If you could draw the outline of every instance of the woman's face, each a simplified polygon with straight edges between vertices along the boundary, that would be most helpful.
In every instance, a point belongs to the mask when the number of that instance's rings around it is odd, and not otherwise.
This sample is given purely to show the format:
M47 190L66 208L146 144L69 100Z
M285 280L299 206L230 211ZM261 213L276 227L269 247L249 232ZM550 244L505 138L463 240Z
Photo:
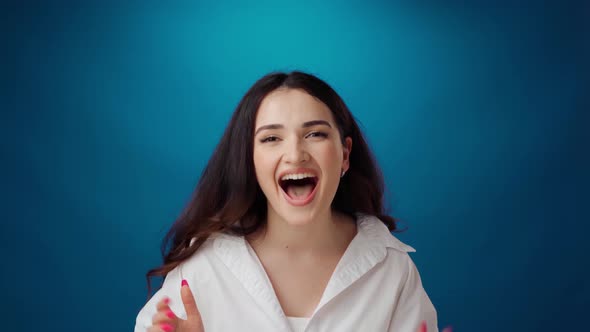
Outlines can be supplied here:
M292 225L302 225L328 213L339 184L341 172L349 169L349 155L352 143L351 138L346 138L344 147L339 132L330 110L327 106L302 90L281 88L272 92L264 98L258 110L255 125L254 148L254 165L258 182L267 199L269 217L276 216Z

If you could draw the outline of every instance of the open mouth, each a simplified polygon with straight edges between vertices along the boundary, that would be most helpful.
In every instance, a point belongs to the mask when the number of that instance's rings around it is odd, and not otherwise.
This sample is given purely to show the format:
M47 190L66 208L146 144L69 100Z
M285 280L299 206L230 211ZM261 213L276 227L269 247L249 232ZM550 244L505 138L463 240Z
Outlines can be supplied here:
M292 201L304 203L308 203L313 197L318 181L318 177L312 176L314 177L307 177L295 179L285 179L279 180L279 184L283 191Z

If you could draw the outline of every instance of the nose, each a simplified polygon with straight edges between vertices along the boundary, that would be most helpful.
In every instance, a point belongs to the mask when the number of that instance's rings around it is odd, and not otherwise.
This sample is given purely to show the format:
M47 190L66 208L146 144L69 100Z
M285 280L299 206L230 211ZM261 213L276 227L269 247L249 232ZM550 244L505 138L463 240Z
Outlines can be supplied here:
M285 145L285 149L283 157L284 161L295 164L301 163L309 160L309 155L306 150L305 146L299 139L293 139L288 141Z

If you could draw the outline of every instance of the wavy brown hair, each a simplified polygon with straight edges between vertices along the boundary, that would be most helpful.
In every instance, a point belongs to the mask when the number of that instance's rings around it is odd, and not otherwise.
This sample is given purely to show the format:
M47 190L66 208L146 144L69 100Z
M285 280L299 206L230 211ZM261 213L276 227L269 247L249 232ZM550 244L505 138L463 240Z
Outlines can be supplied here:
M271 73L258 80L247 92L237 106L225 131L202 174L191 199L182 213L164 237L161 247L163 265L147 271L148 297L151 292L151 277L162 277L193 255L212 234L219 232L243 236L250 234L266 224L267 200L257 182L253 159L253 145L256 114L263 99L271 92L280 88L301 89L322 102L330 109L337 125L342 142L349 136L354 144L349 157L350 163L349 170L341 180L332 204L334 210L354 217L355 213L375 215L392 231L396 230L396 220L385 213L383 203L384 183L381 173L357 123L342 99L327 83L312 75L297 71L289 73Z

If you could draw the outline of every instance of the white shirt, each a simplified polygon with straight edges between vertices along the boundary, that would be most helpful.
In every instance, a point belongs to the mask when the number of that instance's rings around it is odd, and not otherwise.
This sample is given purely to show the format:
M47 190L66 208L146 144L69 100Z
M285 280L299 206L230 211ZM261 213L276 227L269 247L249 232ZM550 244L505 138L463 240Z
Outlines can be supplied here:
M305 329L310 319L309 318L301 317L291 317L287 316L287 319L293 332L303 332Z
M304 332L351 331L375 331L416 332L422 320L426 320L429 332L438 332L436 311L424 289L418 272L408 253L416 251L394 237L380 220L373 216L357 215L357 232L336 267L314 312L305 323ZM168 273L161 288L146 304L137 316L135 332L145 331L151 325L152 317L156 312L156 303L167 295L171 300L170 307L175 314L185 320L186 316L180 296L181 279L187 279L196 300L206 332L225 331L294 331L290 322L283 311L266 273L255 252L244 238L225 234L217 234L206 241L192 257Z

